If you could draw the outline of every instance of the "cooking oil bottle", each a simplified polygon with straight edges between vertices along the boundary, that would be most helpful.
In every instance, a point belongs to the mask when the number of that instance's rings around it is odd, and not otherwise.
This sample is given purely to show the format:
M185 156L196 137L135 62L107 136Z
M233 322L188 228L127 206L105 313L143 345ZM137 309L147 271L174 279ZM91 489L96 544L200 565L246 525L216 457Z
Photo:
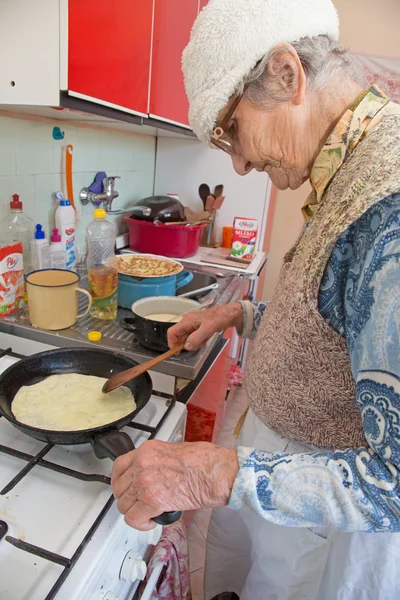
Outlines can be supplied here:
M91 311L91 316L104 320L115 320L117 316L118 271L110 264L110 260L114 255L116 235L116 228L112 223L106 220L106 213L104 209L99 208L94 210L94 220L88 226L86 231L87 235L88 253L87 261L89 284L89 291L93 300Z

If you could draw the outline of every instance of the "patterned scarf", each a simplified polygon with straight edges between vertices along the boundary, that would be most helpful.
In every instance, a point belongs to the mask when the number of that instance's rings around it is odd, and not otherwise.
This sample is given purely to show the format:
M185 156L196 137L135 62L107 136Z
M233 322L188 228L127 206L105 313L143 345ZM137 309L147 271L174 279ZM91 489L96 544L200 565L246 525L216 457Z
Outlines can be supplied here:
M312 186L312 191L306 200L302 208L302 212L306 221L310 220L314 215L322 201L324 193L333 178L342 165L348 158L359 142L374 128L381 122L383 116L390 114L400 114L399 106L393 103L389 99L377 86L373 86L360 95L346 111L331 133L316 160L311 171L310 181Z

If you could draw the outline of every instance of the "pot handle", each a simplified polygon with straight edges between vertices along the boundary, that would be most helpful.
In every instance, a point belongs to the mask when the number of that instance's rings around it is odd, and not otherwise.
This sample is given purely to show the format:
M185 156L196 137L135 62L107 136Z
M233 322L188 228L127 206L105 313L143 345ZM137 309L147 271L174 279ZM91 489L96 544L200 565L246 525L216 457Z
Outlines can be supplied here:
M187 271L183 271L177 275L176 282L176 288L177 290L184 286L188 284L193 280L194 276L192 272Z
M115 430L101 435L92 440L91 443L96 457L100 459L109 458L114 461L118 457L135 449L132 439L126 433ZM179 520L182 516L182 511L172 511L170 512L165 512L154 518L152 520L161 525L169 525Z
M136 334L137 330L138 329L134 326L135 318L133 317L129 318L127 318L121 319L119 323L121 327L122 328L128 332Z
M79 288L77 288L76 291L84 294L88 297L88 304L87 308L84 313L76 315L76 317L74 318L78 319L83 317L87 315L91 308L92 304L92 297L90 293L86 290Z

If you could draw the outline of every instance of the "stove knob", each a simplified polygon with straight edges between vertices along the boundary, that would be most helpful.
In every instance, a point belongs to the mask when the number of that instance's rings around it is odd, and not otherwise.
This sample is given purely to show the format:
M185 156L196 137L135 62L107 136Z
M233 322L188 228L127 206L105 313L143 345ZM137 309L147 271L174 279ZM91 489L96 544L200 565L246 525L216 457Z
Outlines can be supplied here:
M121 568L120 575L120 579L130 582L134 582L137 580L144 580L146 574L147 568L145 561L141 558L140 554L130 551L125 557Z
M103 600L119 600L119 596L115 594L112 592L106 592L108 593L104 596Z
M151 530L147 531L140 531L138 534L138 543L145 545L156 545L160 539L162 531L162 526L157 523L157 526Z

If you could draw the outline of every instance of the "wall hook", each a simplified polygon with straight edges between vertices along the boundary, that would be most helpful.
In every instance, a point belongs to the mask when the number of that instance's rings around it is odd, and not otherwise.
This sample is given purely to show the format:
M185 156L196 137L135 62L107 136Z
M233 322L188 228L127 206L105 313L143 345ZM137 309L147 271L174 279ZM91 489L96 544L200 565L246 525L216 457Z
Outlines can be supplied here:
M61 140L65 138L64 137L65 134L63 130L62 132L58 126L54 127L52 133L53 139L57 140Z

